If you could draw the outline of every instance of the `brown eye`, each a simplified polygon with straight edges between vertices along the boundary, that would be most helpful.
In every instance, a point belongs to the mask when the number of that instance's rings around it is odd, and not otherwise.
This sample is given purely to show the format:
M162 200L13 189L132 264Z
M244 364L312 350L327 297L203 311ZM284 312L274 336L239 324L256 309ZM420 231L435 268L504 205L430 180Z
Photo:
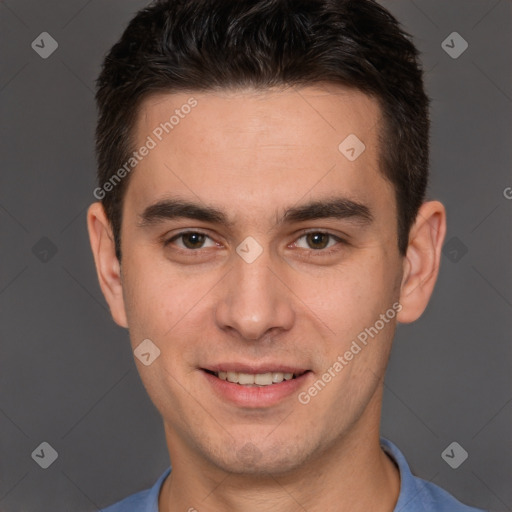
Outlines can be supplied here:
M329 232L321 231L303 231L301 236L292 245L302 250L297 254L304 258L317 257L322 258L337 254L343 251L344 247L349 245L346 240Z
M168 246L175 245L178 249L187 250L191 250L191 251L205 248L205 243L207 239L211 240L209 236L200 232L190 231L186 231L188 232L183 232L176 235L165 242L163 246ZM213 247L215 244L212 239L212 243L207 247Z
M206 236L200 233L195 233L192 232L181 235L183 242L184 246L189 249L196 249L201 248L204 243Z
M313 249L323 249L327 246L330 236L330 235L320 232L314 232L306 234L306 239L309 246Z
M311 252L318 252L322 251L322 254L330 252L329 249L338 243L343 241L342 239L328 232L316 231L311 231L302 234L295 243L296 246L302 249L308 250Z

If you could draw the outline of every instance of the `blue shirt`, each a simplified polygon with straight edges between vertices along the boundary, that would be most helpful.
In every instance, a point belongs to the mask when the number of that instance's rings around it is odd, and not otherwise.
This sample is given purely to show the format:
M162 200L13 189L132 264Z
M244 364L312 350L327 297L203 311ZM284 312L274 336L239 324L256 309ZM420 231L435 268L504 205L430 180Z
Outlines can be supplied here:
M399 497L394 512L484 512L483 510L470 507L461 503L447 492L436 485L413 475L404 456L394 444L385 439L381 438L380 443L385 452L396 462L400 473L401 483ZM158 512L158 498L161 487L166 477L170 474L171 468L168 468L158 479L152 488L132 495L117 503L100 512Z

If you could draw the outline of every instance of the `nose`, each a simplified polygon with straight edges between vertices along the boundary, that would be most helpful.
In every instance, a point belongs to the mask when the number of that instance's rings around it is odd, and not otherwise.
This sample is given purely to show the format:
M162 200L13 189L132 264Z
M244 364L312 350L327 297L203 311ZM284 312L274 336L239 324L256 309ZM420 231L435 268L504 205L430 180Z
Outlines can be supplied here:
M295 312L293 306L293 294L282 271L277 265L273 265L267 249L256 260L249 263L237 255L234 255L234 267L221 282L220 296L215 315L217 324L220 329L227 331L235 331L240 339L254 341L263 339L267 336L291 329L295 319Z

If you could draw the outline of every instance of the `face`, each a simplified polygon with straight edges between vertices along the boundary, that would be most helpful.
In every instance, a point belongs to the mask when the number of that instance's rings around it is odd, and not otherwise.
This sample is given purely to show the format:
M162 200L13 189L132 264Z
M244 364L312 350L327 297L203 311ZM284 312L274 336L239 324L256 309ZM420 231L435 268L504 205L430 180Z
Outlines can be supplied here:
M284 472L298 467L353 435L377 428L380 385L395 328L403 265L397 246L397 214L393 187L378 171L380 112L377 102L360 92L320 85L301 89L158 95L143 102L136 128L137 147L154 144L132 173L124 199L122 229L122 301L116 307L123 310L134 350L144 339L150 339L161 353L148 367L137 361L142 381L163 418L170 450L180 450L224 470L238 472ZM178 110L179 121L165 131L161 126ZM257 383L244 385L223 380L227 371L229 379Z

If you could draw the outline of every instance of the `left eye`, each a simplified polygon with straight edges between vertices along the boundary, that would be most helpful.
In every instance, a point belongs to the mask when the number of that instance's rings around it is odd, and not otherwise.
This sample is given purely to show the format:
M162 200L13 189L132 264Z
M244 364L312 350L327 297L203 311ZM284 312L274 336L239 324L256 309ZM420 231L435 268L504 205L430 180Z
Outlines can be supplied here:
M182 246L178 245L181 249L187 249L191 250L204 248L203 245L207 238L211 240L211 238L205 234L198 232L189 232L184 232L177 235L172 238L165 243L165 246L177 240L182 239ZM215 245L215 244L212 239L213 244L209 246L211 247Z
M337 242L341 242L341 239L329 233L323 232L310 232L302 235L298 240L305 239L308 247L300 247L307 249L316 251L321 250L332 247ZM329 245L329 241L334 242L333 244ZM297 241L294 245L300 246Z

